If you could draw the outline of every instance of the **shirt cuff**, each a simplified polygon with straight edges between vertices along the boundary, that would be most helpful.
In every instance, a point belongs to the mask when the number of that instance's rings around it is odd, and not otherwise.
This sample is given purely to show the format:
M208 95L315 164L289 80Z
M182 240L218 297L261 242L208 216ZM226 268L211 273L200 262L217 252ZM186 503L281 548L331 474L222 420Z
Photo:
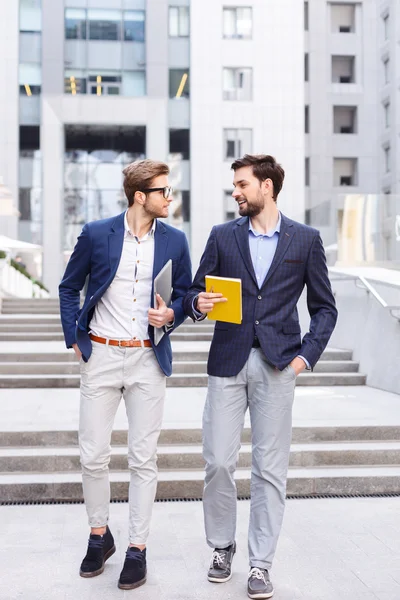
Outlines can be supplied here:
M305 362L306 366L306 370L311 370L311 367L307 359L301 355L298 355L298 357L302 359Z
M206 318L206 315L202 313L195 308L195 302L197 298L197 296L193 299L192 304L192 310L196 321L200 321Z
M167 333L173 329L175 325L175 319L170 323L166 323L168 324L164 325L164 329L165 333Z

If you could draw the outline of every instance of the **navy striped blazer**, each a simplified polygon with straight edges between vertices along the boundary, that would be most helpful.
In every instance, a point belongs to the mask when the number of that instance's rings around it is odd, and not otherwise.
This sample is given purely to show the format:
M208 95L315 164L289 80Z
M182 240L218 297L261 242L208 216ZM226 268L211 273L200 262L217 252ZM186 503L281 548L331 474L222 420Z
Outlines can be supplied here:
M328 275L325 254L321 238L317 230L289 219L283 215L277 248L269 271L262 285L258 286L252 263L249 246L249 218L245 217L213 227L193 282L184 300L184 310L194 321L193 300L201 291L205 291L205 275L209 274L226 277L240 278L242 282L243 319L241 325L216 321L208 361L208 374L216 376L236 376L247 362L254 338L258 337L262 349L269 363L282 370L299 354L306 358L312 367L316 364L327 344L336 324L337 312ZM297 308L297 303L305 285L307 286L307 304L311 319L309 330L302 339Z

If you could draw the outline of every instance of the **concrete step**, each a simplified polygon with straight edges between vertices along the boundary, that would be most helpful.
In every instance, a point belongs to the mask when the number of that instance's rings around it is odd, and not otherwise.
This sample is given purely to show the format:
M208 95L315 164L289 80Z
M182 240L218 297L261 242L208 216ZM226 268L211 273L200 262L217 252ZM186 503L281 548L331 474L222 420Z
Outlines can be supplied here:
M75 354L70 350L63 350L65 351L52 353L42 352L26 352L0 353L0 363L7 362L76 362ZM174 360L183 361L207 361L208 355L208 351L197 350L193 343L193 350L185 351L173 351ZM352 351L331 349L327 348L321 357L321 361L351 361L352 355Z
M362 467L328 467L294 468L289 469L287 488L287 496L308 496L324 494L341 495L383 493L400 493L400 466L364 466ZM35 473L0 474L0 497L3 502L64 501L83 501L81 478L81 473L58 473L39 474ZM157 499L201 498L202 494L204 470L183 471L165 471L159 472L157 491ZM128 497L129 471L110 472L111 492L112 500L126 501ZM250 471L246 469L238 469L235 475L238 497L248 497L250 493Z
M16 315L18 314L23 315L44 314L46 315L51 314L55 314L59 315L59 306L53 305L55 306L39 306L35 307L17 306L9 307L4 305L1 309L1 314L7 315L10 314Z
M15 374L27 375L32 374L39 374L44 375L51 374L55 375L76 374L80 374L80 366L77 360L72 361L60 362L8 362L0 363L0 374L10 375ZM358 363L351 361L321 361L316 365L314 373L341 373L358 372ZM173 365L173 374L206 374L207 368L207 363L205 360L193 361L184 361L174 360Z
M400 426L376 425L316 426L311 425L307 426L294 426L292 432L292 444L307 445L321 443L333 444L342 443L368 442L376 443L380 442L399 443L400 437ZM73 447L78 448L78 434L77 430L37 431L0 431L0 448L13 448L23 449L32 448L50 448L56 452L58 448ZM202 431L200 427L163 428L160 434L159 446L169 446L202 445ZM112 447L127 446L127 429L113 430L112 437ZM242 444L249 444L251 440L251 427L244 427L241 438Z
M309 467L387 465L398 465L400 461L400 442L337 442L333 443L292 444L290 456L290 467ZM77 447L56 448L39 448L0 448L0 473L36 472L40 473L59 472L80 472L80 464L79 451ZM181 470L204 469L204 464L201 445L160 445L158 451L158 471L169 470ZM129 449L120 446L112 449L110 469L114 471L124 471L128 469L127 453ZM251 444L243 444L239 454L238 468L251 468Z
M54 375L42 375L38 374L22 375L6 375L4 374L0 376L0 388L72 388L79 387L80 376L72 374L64 374L60 376ZM301 386L322 386L365 385L366 381L366 376L358 373L301 373L297 378L296 385ZM203 387L207 386L207 375L203 374L187 374L174 374L167 379L167 387Z

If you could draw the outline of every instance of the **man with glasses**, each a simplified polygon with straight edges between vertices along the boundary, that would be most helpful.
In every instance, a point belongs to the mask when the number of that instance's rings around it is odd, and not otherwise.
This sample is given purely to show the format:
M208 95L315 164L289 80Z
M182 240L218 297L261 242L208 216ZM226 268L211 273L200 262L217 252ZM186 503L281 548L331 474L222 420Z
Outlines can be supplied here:
M114 418L122 395L125 401L129 426L128 441L128 462L130 473L129 498L129 546L117 587L130 590L146 582L146 546L153 503L157 485L156 448L161 427L167 375L171 375L172 354L169 334L184 321L183 299L191 283L191 266L187 240L183 233L158 220L167 217L172 191L168 184L169 169L166 164L144 159L129 165L124 171L124 188L129 208L118 216L86 224L81 232L59 288L61 318L67 347L74 349L81 367L79 446L83 473L83 491L91 531L86 555L81 564L80 573L81 577L93 577L103 572L105 562L115 551L114 539L108 526L110 493L109 473L110 443ZM159 294L153 307L154 279L168 260L172 261L172 299L169 308ZM154 345L154 328L163 328L165 334L158 344ZM80 310L80 292L84 286L88 277L87 295Z

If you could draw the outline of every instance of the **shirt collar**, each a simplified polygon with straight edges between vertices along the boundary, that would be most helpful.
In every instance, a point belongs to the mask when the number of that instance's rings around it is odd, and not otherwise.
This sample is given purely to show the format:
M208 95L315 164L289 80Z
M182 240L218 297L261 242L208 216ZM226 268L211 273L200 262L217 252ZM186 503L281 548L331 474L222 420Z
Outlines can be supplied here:
M249 231L251 231L252 232L254 236L258 237L259 236L274 237L272 236L276 233L280 233L281 223L281 213L279 212L278 222L277 223L274 229L270 231L265 234L259 232L254 229L251 222L251 220L249 217Z
M130 231L127 219L127 212L129 211L126 211L124 217L124 224L125 236L128 235L132 235L132 232ZM154 236L155 231L156 227L156 219L154 219L153 222L152 226L150 230L146 235L149 236Z

